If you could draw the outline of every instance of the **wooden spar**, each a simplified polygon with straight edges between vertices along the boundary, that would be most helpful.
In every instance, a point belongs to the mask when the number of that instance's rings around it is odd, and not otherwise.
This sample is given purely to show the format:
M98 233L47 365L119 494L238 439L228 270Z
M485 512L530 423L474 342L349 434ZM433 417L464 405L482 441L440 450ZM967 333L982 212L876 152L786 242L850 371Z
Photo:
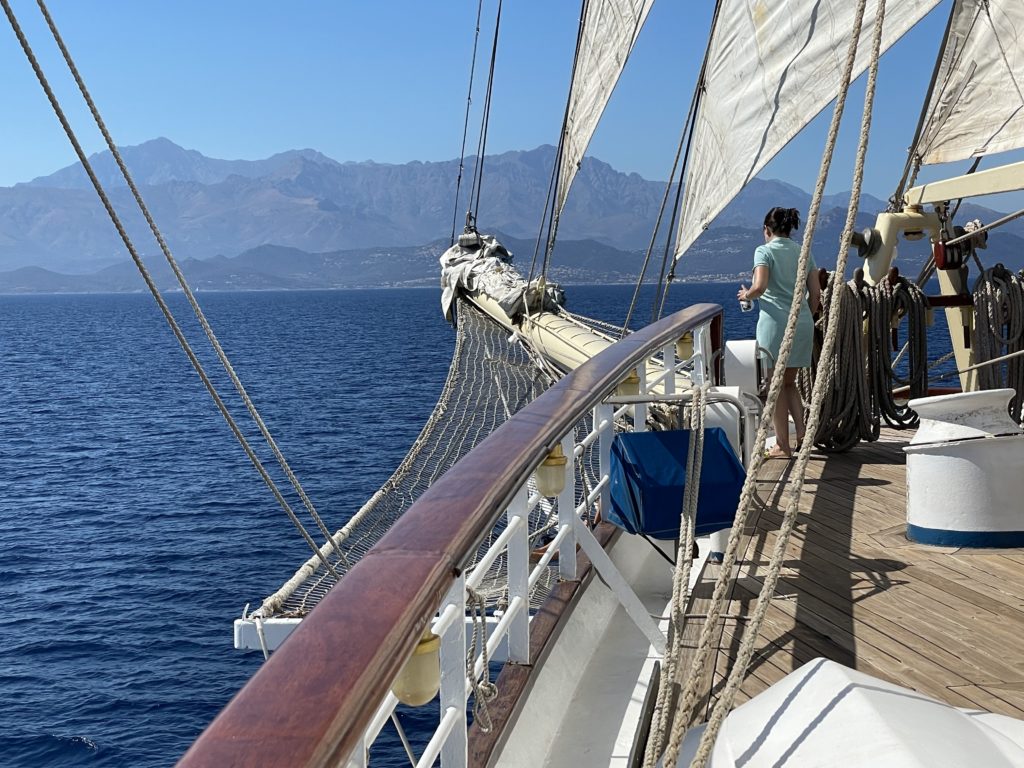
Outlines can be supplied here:
M626 337L568 375L508 420L429 488L374 547L340 581L207 728L178 763L182 766L339 766L359 745L363 732L447 590L533 470L555 444L631 370L653 353L710 320L715 354L721 349L722 307L712 304L699 304L680 311Z

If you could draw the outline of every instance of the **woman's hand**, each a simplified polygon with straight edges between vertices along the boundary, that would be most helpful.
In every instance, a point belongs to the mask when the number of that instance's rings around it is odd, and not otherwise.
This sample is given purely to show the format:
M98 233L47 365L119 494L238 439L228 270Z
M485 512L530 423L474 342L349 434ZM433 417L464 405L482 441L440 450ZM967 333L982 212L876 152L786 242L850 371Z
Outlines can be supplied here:
M737 293L737 299L741 301L748 300L747 291L746 285L741 285Z

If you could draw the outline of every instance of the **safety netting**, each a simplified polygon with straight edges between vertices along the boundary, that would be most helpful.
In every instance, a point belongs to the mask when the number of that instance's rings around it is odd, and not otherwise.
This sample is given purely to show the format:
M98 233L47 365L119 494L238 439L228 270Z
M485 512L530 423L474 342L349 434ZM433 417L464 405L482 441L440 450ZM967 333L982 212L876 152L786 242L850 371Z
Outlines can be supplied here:
M431 484L505 421L554 383L555 372L517 334L512 334L461 297L457 302L457 337L451 366L438 403L410 451L390 478L332 538L335 545L325 553L340 578L363 557ZM255 614L265 618L304 617L337 581L317 557L313 557L275 594L267 598ZM529 514L529 534L532 549L539 551L558 529L557 500L542 498ZM578 508L599 479L597 448L588 448L576 461L576 503ZM480 590L490 606L500 608L507 600L506 562L502 554L491 567ZM557 577L557 567L548 567L531 595L531 604L538 607ZM505 524L503 515L488 538L481 543L477 560L501 533ZM576 428L577 444L592 430L592 418L581 419ZM529 484L531 496L535 490L532 479Z

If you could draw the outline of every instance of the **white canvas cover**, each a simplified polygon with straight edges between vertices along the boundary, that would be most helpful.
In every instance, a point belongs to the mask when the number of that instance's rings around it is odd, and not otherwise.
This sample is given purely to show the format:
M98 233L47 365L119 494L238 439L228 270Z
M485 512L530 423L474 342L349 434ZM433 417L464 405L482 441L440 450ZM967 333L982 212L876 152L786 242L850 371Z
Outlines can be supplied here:
M1019 0L958 0L948 43L929 109L929 120L923 133L919 151L925 163L943 163L1015 149L1024 146L1024 50L1019 43L1024 33L1024 3Z
M847 52L854 12L852 0L722 0L712 45L690 153L675 254L681 255L731 200L802 128L836 97ZM939 0L901 0L887 3L882 45L885 51L937 4ZM868 2L855 67L855 76L864 71L869 62L876 3Z
M729 714L723 723L709 762L710 768L762 768L786 766L805 768L959 768L966 765L1005 768L1024 765L1024 721L982 711L958 709L912 690L889 683L823 659L812 660ZM704 726L686 733L677 765L689 765Z
M558 195L555 208L556 215L562 211L571 185L601 116L621 73L654 0L591 0L587 5L567 112L563 150L558 179Z

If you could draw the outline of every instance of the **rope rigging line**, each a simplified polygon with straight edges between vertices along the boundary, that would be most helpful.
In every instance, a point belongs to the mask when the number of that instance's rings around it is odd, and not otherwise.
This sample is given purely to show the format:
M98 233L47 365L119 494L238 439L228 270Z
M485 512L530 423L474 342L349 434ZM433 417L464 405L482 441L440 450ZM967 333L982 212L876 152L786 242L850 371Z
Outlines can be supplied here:
M144 264L97 176L55 95L11 7L9 0L0 0L7 18L61 125L119 235L175 336L225 420L268 487L312 550L320 556L326 568L333 572L333 568L287 502L244 436L186 338ZM70 58L43 3L39 0L40 7L70 66ZM77 81L81 82L76 69L72 69ZM90 107L96 117L95 107L89 98Z
M470 192L470 208L467 212L467 227L475 228L476 218L479 212L479 206L482 187L484 162L489 124L490 109L492 100L493 84L500 29L502 6L502 0L498 1L487 85L481 120L481 127L478 141L477 156Z
M908 155L902 175L894 193L889 199L888 211L899 211L902 207L902 199L907 186L913 186L922 161L918 150L923 131L929 116L929 109L932 103L933 96L948 48L954 21L960 2L952 2L950 6L950 11L943 37L938 52L928 88L925 94L917 126L908 150ZM968 35L977 21L977 14L971 25ZM940 93L944 92L948 83L943 83ZM964 53L962 48L957 54L958 58Z
M670 287L675 278L675 270L677 259L673 259L666 279L665 269L670 257L672 239L675 233L676 221L681 212L681 202L693 138L696 128L696 114L700 104L700 97L705 89L706 72L721 6L721 0L716 0L709 32L709 37L693 98L691 102L692 119L688 116L690 127L675 197L673 204L672 214L667 232L659 278L652 304L652 322L662 318Z
M810 250L852 74L866 0L858 0L852 33L819 173L810 207L798 264L791 306L778 357L774 366L766 403L759 422L752 452L752 458L741 493L734 522L725 551L711 602L692 661L686 685L675 713L664 758L665 766L676 765L683 735L699 698L697 688L712 645L712 636L721 616L746 521L753 499L758 474L765 459L763 451L774 409L782 389L786 366L793 346L799 313L803 302L810 258ZM722 696L718 701L700 743L694 765L705 766L724 715L723 706L729 706L738 684L734 673L746 664L737 664ZM824 379L816 384L809 429L816 429ZM749 661L759 625L755 624L745 636L740 658ZM806 439L799 449L797 473L805 469L811 446ZM832 322L825 341L826 353L834 346L836 323ZM849 249L841 248L836 273L840 275ZM848 245L852 231L849 213L843 244ZM855 189L851 197L851 211L860 197ZM795 524L795 502L786 511ZM830 311L837 314L842 299L834 302ZM868 94L873 94L874 78L869 75ZM866 143L866 131L862 129L862 143ZM877 59L875 55L872 72L876 71ZM653 761L645 760L645 765L653 765Z
M673 585L669 614L669 646L664 657L664 668L658 692L644 761L656 761L662 749L670 719L672 703L679 693L679 663L682 650L683 631L686 618L685 609L689 602L689 585L692 566L692 551L695 539L695 523L703 456L705 418L709 385L691 388L690 417L690 440L688 448L684 492L680 517L680 544L674 566Z
M281 468L323 536L329 541L331 534L273 437L234 369L192 291L186 279L148 208L102 118L43 0L36 1L56 42L91 113L137 204L211 345L253 420Z
M774 594L785 558L786 548L797 522L804 479L811 453L809 441L805 440L799 450L791 479L793 483L770 562L754 613L743 635L737 656L724 689L716 702L706 730L702 733L694 765L701 768L707 764L717 736L754 655L755 646ZM872 111L877 82L886 0L879 0L871 46L871 56L864 96L864 104L849 206L833 279L836 301L829 307L830 321L822 349L822 357L827 360L835 354L839 325L837 321L844 294L838 290L842 283L855 223L863 176ZM847 96L864 15L865 0L858 0L855 23L841 89L833 118L836 133L830 132L821 164L811 215L816 218L831 160L835 151L835 143ZM825 393L826 378L820 377L815 383L807 425L809 434L816 432ZM807 244L813 230L810 223L804 237ZM789 357L787 348L780 356Z
M789 540L796 523L806 470L811 452L810 441L805 440L799 449L791 477L792 486L771 559L753 615L748 623L734 664L730 670L725 686L715 704L692 765L702 768L706 765L725 717L730 710L754 653L756 641L775 592L785 558ZM842 282L856 220L857 207L861 191L876 86L886 0L878 0L869 70L851 194L835 270L832 277L836 299L830 308L830 320L823 346L822 357L827 360L834 356L838 327L837 319L845 295L838 289ZM866 0L858 0L853 31L841 87L833 116L833 125L823 159L810 216L816 219L835 146L835 140L847 97L857 48L863 22ZM807 426L810 435L816 432L826 389L826 377L819 377L815 382ZM804 250L808 249L814 226L809 222L805 235ZM784 347L780 354L780 367L788 360L789 348ZM795 321L796 310L792 309L790 321Z
M637 279L636 286L623 325L621 339L627 334L633 314L639 298L639 294L651 259L671 191L676 179L677 172L685 151L687 151L692 134L690 127L698 99L697 93L700 89L700 80L691 103L681 134L665 190L640 273ZM655 304L664 277L665 259L663 259L661 274L655 296ZM678 208L679 192L682 188L681 180L677 187L676 204L673 208ZM674 212L669 227L670 233L675 219ZM668 249L666 242L666 254Z
M567 96L552 172L551 181L543 215L528 282L532 282L543 233L546 225L548 234L544 238L544 253L542 261L541 278L546 279L551 255L554 247L561 212L557 208L559 172L563 156L572 99L572 85ZM570 76L571 85L575 80L583 38L584 27L590 0L582 0L576 42Z
M453 215L450 245L454 245L455 241L459 207L459 199L464 169L465 151L468 135L468 130L472 101L472 93L475 76L475 70L479 37L481 28L480 24L482 12L483 0L479 0L475 28L468 89L463 132L460 153L459 166L454 197Z

